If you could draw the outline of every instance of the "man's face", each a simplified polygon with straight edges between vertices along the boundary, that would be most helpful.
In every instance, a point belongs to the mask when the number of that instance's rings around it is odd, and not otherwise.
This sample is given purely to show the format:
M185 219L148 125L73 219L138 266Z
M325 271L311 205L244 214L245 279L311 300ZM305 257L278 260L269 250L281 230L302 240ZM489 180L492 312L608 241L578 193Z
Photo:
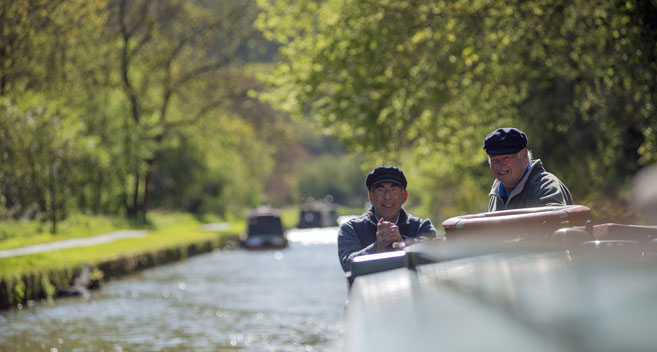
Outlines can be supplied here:
M504 186L507 191L514 187L518 183L529 163L526 148L515 154L494 155L490 156L490 167L494 175Z
M409 193L401 186L397 184L388 182L383 182L373 186L369 193L369 199L374 208L376 215L381 218L381 217L388 221L394 221L397 217L402 206L406 201Z

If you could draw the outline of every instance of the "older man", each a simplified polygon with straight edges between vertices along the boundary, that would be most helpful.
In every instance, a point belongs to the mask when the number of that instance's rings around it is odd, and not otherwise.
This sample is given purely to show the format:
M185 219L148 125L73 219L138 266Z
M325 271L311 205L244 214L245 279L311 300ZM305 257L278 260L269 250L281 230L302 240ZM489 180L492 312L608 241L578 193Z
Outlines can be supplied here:
M393 166L380 166L371 171L366 179L366 185L371 206L365 214L343 223L340 227L338 235L338 253L341 266L345 272L351 271L351 262L356 256L402 249L420 239L435 237L437 232L429 219L421 219L405 212L402 206L408 198L407 181L402 170Z
M565 185L554 175L544 170L541 160L531 160L531 153L527 148L527 135L517 128L499 128L487 135L483 144L483 148L489 156L490 167L496 179L493 184L489 195L490 199L488 211L496 211L521 208L547 206L553 205L557 206L568 205L573 203L571 194Z

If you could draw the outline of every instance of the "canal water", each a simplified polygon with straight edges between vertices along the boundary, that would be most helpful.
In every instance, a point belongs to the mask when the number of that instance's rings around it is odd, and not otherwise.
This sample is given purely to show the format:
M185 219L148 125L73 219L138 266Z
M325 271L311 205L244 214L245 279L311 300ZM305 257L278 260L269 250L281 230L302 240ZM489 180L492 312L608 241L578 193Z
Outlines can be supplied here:
M337 228L288 231L290 245L286 249L265 251L223 250L193 257L181 262L146 270L108 282L86 299L81 297L59 298L51 302L35 302L20 310L16 309L0 312L0 351L103 351L108 352L139 351L342 351L343 309L347 293L346 281L338 263L336 246Z

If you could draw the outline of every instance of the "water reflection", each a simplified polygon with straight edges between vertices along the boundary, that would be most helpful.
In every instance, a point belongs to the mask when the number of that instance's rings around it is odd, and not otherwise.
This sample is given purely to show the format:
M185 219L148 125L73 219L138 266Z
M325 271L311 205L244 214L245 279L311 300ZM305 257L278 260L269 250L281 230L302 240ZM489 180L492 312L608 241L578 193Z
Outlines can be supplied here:
M57 299L53 305L40 304L28 309L0 313L0 350L15 351L221 351L341 351L342 310L346 295L346 283L338 263L335 245L336 228L292 234L289 248L277 251L220 251L192 258L183 262L149 270L106 284L88 300L75 298Z
M286 234L288 240L303 245L326 244L337 244L337 239L338 227L327 227L323 228L297 229L290 229ZM337 259L337 248L335 254Z

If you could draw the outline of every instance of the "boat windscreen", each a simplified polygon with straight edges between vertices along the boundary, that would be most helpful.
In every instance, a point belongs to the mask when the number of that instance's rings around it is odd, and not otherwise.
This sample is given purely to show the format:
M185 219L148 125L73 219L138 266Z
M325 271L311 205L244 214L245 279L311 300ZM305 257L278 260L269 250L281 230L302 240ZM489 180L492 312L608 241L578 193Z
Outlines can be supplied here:
M248 230L248 235L269 234L275 234L282 235L283 233L282 225L280 217L272 216L257 216L249 219Z

